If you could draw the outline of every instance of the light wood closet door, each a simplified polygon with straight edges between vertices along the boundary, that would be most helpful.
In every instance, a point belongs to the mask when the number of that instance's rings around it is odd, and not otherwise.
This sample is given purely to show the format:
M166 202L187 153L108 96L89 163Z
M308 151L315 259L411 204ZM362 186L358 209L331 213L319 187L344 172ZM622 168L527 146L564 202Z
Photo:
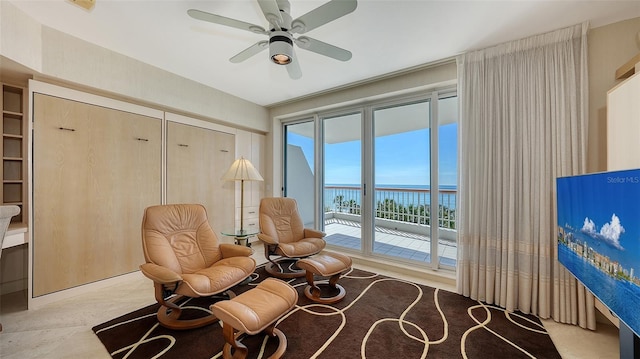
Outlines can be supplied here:
M233 229L234 221L234 182L220 180L222 176L231 165L234 159L235 136L230 134L195 126L172 122L168 122L167 129L167 203L198 203L205 206L211 226L217 234L226 229Z
M38 296L134 271L145 261L141 247L140 229L144 208L161 202L161 120L153 118L40 94L34 95L33 189L34 208L33 245L33 295Z

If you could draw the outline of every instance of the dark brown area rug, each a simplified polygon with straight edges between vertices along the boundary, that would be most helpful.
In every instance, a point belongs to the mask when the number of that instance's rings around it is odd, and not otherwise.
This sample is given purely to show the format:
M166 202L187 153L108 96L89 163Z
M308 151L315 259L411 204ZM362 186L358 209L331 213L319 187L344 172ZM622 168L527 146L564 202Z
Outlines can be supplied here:
M505 311L450 292L360 270L354 269L338 281L348 292L342 301L332 305L322 305L311 302L302 294L306 283L303 278L291 280L290 284L298 289L299 297L298 305L281 320L277 327L286 334L288 345L284 358L469 358L561 358L539 319L534 316ZM157 303L92 328L113 358L221 358L224 342L220 323L193 330L177 331L161 327L156 320ZM267 358L277 347L277 339L262 335L244 337L241 341L249 348L249 358ZM192 315L202 315L216 299L208 298L196 298L183 302L183 307L193 308ZM263 267L259 267L254 274L255 281L234 287L237 295L249 289L267 277Z

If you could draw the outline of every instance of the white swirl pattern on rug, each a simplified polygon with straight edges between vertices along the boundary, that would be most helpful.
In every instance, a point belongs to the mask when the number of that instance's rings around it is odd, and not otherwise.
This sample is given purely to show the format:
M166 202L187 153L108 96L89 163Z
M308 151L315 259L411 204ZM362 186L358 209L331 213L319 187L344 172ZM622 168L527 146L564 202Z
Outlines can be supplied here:
M492 315L490 308L504 314L509 321L518 326L526 330L541 334L548 334L542 325L541 325L515 313L510 313L503 308L478 302L478 305L472 306L467 309L467 312L469 316L477 325L470 328L463 334L461 341L461 350L463 358L467 359L466 348L466 340L469 334L476 330L483 329L515 348L530 358L534 358L536 357L511 341L489 328L488 325L491 321ZM542 329L543 330L527 327L513 320L511 316L517 316ZM473 309L483 308L486 313L486 319L482 322L473 315Z
M147 337L161 324L156 323L134 344L121 348L109 354L112 356L127 351L123 358L126 359L135 352L136 349L142 344L156 340L167 339L169 342L167 346L156 355L150 359L157 359L170 350L176 342L176 339L170 335L162 335L151 337ZM118 323L108 327L103 328L95 332L95 334L99 334L101 332L139 320L150 317L154 317L158 314L154 313L142 316ZM191 297L179 306L184 309L190 309L202 311L208 314L213 314L209 309L196 306L189 306L187 305L191 299Z
M341 309L329 305L313 303L301 306L297 305L288 313L278 320L278 324L300 311L319 316L340 316L341 324L330 337L310 358L317 358L340 334L347 324L347 317L345 313L349 310L375 286L381 283L391 281L407 284L416 288L418 292L412 303L405 308L398 318L382 318L373 323L362 340L360 353L362 358L366 359L366 350L369 338L376 331L378 326L385 322L396 322L401 333L407 338L424 345L420 358L426 358L430 345L443 343L449 337L449 324L440 304L439 297L440 290L434 287L433 301L442 321L443 337L431 341L419 323L412 322L405 319L409 312L418 304L424 293L421 287L414 283L399 279L385 277L372 282L350 303L345 307ZM515 313L510 313L501 308L477 302L478 304L467 308L467 314L476 324L463 334L460 344L463 358L467 358L466 347L468 336L476 330L484 330L512 346L531 358L534 356L488 327L492 317L492 310L498 311L504 314L508 320L518 327L537 333L547 334L543 326ZM126 351L124 358L128 358L142 344L157 340L168 340L167 346L152 358L158 358L172 348L176 341L171 335L148 336L160 325L156 323L135 343L111 353L112 356ZM157 315L154 313L125 321L99 330L95 334L138 320ZM343 278L360 279L373 279L380 275L374 274L360 277L352 275L353 269L343 276ZM263 358L269 337L265 333L258 357L258 359ZM482 321L472 314L475 309L484 309L487 318ZM188 306L189 300L181 304L181 307L201 310L211 315L211 310L195 306ZM517 321L513 320L513 315L529 323L535 327L528 327ZM418 331L422 337L418 337L409 333L407 325ZM222 351L214 355L211 359L222 358ZM294 285L294 287L307 286L306 281ZM253 274L251 279L256 280L260 275ZM295 280L295 278L288 281L291 285ZM328 283L324 280L315 283ZM326 311L318 311L319 307ZM255 282L248 285L257 285ZM244 334L239 337L240 341Z

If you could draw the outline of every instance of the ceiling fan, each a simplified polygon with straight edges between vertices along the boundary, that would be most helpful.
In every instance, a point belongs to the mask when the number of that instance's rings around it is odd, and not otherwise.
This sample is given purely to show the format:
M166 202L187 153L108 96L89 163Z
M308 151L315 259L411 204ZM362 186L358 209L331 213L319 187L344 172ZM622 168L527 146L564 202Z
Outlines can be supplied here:
M289 76L293 79L299 79L302 75L299 63L295 57L293 47L294 43L300 48L342 61L347 61L351 59L352 55L350 51L332 45L306 36L300 36L294 39L294 34L304 34L327 23L337 19L354 11L357 6L357 0L332 0L295 19L290 17L290 4L288 0L257 0L264 15L269 24L268 30L261 26L194 9L187 10L188 15L195 19L236 28L268 36L269 40L262 40L258 42L230 58L231 63L239 63L255 55L268 47L270 59L278 65L286 65Z

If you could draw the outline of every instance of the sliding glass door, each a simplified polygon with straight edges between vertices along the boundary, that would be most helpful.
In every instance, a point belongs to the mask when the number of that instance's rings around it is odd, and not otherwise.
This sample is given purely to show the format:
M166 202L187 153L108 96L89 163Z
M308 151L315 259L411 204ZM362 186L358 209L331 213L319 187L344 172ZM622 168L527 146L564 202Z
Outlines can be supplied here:
M373 114L374 139L373 143L374 155L374 195L375 229L373 236L373 253L409 260L431 262L431 250L429 233L430 217L430 177L431 173L430 158L430 103L427 99L412 103L407 103L374 109Z
M322 118L323 138L323 157L324 189L323 193L324 209L324 228L327 233L327 240L332 245L360 251L362 247L361 235L362 187L362 143L361 139L362 117L361 112Z
M313 228L317 228L315 218L315 211L316 205L314 193L315 193L315 147L314 124L313 119L309 119L299 122L285 125L284 137L285 141L284 156L285 171L283 191L284 196L296 199L300 214L306 227Z
M328 114L315 113L312 118L285 123L285 195L295 198L309 206L306 224L325 231L329 248L434 268L456 269L456 224L458 161L457 140L458 102L454 88L447 91L432 92L387 102L370 103L361 107Z

